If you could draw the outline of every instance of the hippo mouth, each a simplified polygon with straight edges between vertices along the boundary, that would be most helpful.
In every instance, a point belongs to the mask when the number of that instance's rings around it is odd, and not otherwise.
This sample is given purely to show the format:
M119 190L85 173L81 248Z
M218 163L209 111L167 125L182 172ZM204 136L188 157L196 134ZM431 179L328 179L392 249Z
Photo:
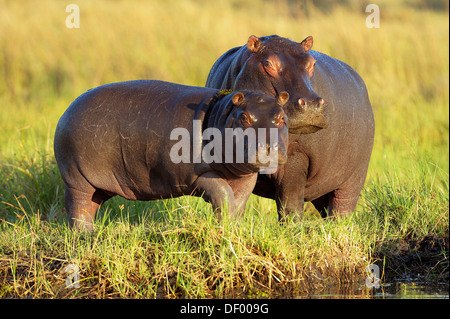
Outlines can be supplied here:
M260 166L256 163L228 163L224 166L226 166L227 170L231 172L234 175L239 176L253 174L258 173L260 170Z
M316 132L322 129L326 129L329 125L328 115L326 112L322 113L318 112L311 112L308 114L304 114L297 112L288 112L288 129L289 133L294 133L294 134L298 133L307 134ZM289 113L291 114L289 117Z
M276 169L280 166L286 163L287 159L287 155L285 156L281 155L276 157L270 155L269 159L266 158L264 162L259 160L257 155L256 157L256 161L249 162L247 157L245 163L235 163L237 162L229 163L225 163L227 169L236 175L245 175L249 174L258 173L264 170L271 169Z
M325 126L307 125L305 125L300 127L294 128L289 128L289 133L294 134L307 134L314 133L318 131L327 127L328 126L323 127Z
M258 173L259 174L271 174L275 173L280 165L285 164L280 162L275 165L272 164L274 163L263 163L265 164L260 163L256 163L234 164L227 164L227 169L236 176L241 176L254 174Z

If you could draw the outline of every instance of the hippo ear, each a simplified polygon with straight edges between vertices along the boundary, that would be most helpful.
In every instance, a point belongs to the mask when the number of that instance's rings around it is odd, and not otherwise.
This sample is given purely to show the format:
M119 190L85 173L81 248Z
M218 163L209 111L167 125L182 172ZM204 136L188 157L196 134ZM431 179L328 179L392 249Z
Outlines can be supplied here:
M248 40L247 45L248 50L254 53L258 52L259 49L261 45L261 40L260 42L259 38L254 35L251 35Z
M307 52L312 48L313 44L313 37L311 36L309 36L303 40L300 44L304 48L305 52Z
M280 93L277 99L278 104L283 107L284 107L284 106L289 99L289 93L285 91L284 91Z
M244 94L240 92L236 93L235 93L232 98L232 101L234 105L239 106L243 104L245 100Z

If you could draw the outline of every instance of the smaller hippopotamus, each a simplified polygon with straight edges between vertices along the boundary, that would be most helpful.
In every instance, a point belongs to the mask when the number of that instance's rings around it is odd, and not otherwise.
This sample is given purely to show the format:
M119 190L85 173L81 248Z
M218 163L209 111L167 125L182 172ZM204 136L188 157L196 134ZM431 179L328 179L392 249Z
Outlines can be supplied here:
M76 99L61 117L56 129L54 143L55 157L65 185L65 205L71 226L92 231L96 212L100 204L116 195L132 200L154 200L188 195L201 197L210 203L221 220L221 208L225 203L232 218L241 215L256 183L258 172L269 165L267 158L272 159L274 154L277 161L275 169L287 161L288 134L283 106L289 99L289 93L281 92L276 99L263 93L244 91L230 93L208 88L187 86L155 80L140 80L104 85L88 91Z

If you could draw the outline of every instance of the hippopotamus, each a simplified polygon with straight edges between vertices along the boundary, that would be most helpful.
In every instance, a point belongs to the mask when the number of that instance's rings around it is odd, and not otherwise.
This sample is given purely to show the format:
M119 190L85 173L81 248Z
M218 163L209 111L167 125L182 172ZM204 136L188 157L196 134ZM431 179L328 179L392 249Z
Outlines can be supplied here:
M71 227L92 230L96 212L100 204L114 196L118 195L126 199L147 201L189 195L201 197L210 203L221 220L221 209L226 203L231 217L241 215L256 182L258 171L269 164L260 160L259 154L275 153L280 166L286 162L288 137L287 120L283 108L290 96L285 92L281 92L276 99L260 92L240 91L231 93L209 88L188 86L153 80L138 80L108 84L92 89L78 97L61 116L55 131L54 146L55 157L65 186L65 206ZM247 160L251 154L250 148L243 148L244 160L238 162L235 157L225 158L225 146L233 152L238 150L226 144L227 130L240 130L244 132L253 128L258 139L255 146L256 154L253 161ZM208 145L209 159L200 151ZM183 132L189 134L184 140L179 138ZM238 134L231 139L231 143L237 143ZM220 134L203 135L208 130ZM243 137L245 141L248 147L248 138Z
M245 46L233 48L222 55L214 64L210 72L206 83L206 87L238 90L240 88L245 88L246 90L259 91L275 97L280 91L287 91L290 95L291 100L284 108L288 118L289 133L310 133L315 132L328 126L328 115L325 108L325 101L311 87L310 79L313 74L315 59L307 53L311 48L313 42L312 37L308 37L299 44L277 36L259 38L252 35Z
M289 140L287 162L273 174L259 175L253 193L276 200L279 221L284 221L289 216L294 215L294 219L298 220L302 218L304 202L309 200L324 218L346 215L355 209L362 188L364 184L373 145L375 124L372 109L365 83L355 70L345 63L322 53L312 50L313 40L312 36L307 37L300 43L275 35L258 38L252 34L245 45L231 49L222 55L214 64L208 76L206 87L237 90L246 89L263 92L274 97L279 91L287 91L290 95L290 100L284 107L288 118Z

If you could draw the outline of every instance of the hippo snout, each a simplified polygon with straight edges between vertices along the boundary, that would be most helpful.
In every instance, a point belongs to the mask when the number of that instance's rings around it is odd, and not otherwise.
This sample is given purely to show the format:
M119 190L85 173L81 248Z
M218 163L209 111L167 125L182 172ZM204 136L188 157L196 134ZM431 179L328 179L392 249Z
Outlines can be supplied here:
M268 143L264 145L262 143L258 143L258 149L257 164L261 166L276 165L280 166L286 163L287 159L287 155L286 148L282 142L275 142L271 144ZM259 157L263 154L264 160ZM269 161L266 160L269 159Z
M329 124L327 105L326 101L321 97L316 95L308 98L306 97L301 97L294 99L285 107L285 111L288 117L288 128L290 133L300 133L304 134L316 132L316 131L327 128Z
M299 98L297 102L298 102L299 108L305 112L311 112L309 111L318 112L322 112L323 114L325 107L325 100L320 97L316 97L318 98L311 99Z

